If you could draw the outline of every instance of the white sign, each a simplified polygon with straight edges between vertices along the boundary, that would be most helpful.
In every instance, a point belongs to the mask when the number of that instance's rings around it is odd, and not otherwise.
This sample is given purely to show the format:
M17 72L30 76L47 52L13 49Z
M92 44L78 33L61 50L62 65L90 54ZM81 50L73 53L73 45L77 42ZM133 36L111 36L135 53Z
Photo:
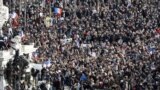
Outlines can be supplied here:
M72 38L65 38L67 39L62 39L60 40L63 45L67 44L68 43L72 42Z

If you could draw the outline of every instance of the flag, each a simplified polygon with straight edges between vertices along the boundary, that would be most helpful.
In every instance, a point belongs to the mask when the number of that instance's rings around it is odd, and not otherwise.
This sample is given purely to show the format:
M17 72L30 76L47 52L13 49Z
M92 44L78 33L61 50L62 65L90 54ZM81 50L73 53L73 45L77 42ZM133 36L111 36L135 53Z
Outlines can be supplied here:
M48 60L44 62L44 67L50 67L51 65L51 60L49 58Z
M86 75L83 73L80 78L80 81L86 81L87 79Z
M22 38L26 36L25 35L23 31L22 30L19 32L19 36Z
M39 59L38 54L37 52L33 52L32 55L32 59L37 60Z
M14 13L11 15L12 25L12 27L17 28L19 25L19 20L18 22L19 17L17 13L16 12L12 12Z
M156 50L155 48L148 48L148 50L149 54L153 54Z
M21 37L22 43L25 39L25 35L23 31L22 30L19 32L19 36Z
M127 7L130 7L132 5L132 1L130 0L128 0L128 4Z
M58 15L61 15L62 13L62 9L60 8L54 8L54 13Z
M11 18L13 19L18 17L18 14L15 12L13 12Z

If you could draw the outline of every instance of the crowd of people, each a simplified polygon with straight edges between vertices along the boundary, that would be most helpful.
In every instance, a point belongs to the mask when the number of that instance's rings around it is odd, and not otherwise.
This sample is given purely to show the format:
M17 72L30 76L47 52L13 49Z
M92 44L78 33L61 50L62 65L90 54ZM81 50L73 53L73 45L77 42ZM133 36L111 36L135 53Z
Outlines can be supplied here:
M28 44L34 42L38 48L36 52L36 58L33 58L35 63L42 63L48 60L51 60L51 67L44 67L41 71L31 70L37 74L33 74L35 80L44 80L47 82L40 86L53 87L49 89L45 88L41 90L87 90L96 90L94 89L103 90L160 90L160 28L160 0L52 0L48 0L40 2L35 0L35 2L27 2L25 7L20 12L19 8L15 8L19 16L19 26L15 28L12 28L13 34L24 31L23 44ZM55 15L53 11L50 9L56 7L62 9L62 15ZM4 27L4 31L8 36L8 27ZM49 17L49 24L48 24L45 17Z

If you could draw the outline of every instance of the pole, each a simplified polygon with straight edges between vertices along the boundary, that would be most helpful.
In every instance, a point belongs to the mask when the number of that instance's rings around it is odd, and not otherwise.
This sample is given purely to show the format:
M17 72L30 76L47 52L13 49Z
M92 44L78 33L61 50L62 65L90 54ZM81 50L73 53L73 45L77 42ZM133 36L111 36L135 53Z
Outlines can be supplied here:
M21 3L22 5L22 1L20 0L19 7L19 15L21 15L22 7Z
M9 0L9 9L13 8L12 7L11 2L11 0Z
M49 10L50 14L50 18L52 15L52 10L51 5L51 1L49 2L50 6L49 4L49 9L50 11Z
M13 7L15 11L16 0L13 0L13 4L14 6Z
M25 4L25 16L24 16L24 19L25 19L25 25L24 25L24 30L26 30L26 24L27 24L27 15L26 15L27 13L26 13L26 4ZM25 2L26 3L26 2Z

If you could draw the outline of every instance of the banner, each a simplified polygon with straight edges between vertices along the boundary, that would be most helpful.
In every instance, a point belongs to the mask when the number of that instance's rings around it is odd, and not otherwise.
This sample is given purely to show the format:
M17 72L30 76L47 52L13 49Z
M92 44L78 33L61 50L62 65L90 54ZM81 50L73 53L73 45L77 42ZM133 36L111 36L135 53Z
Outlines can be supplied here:
M62 9L60 8L53 8L52 11L53 13L59 16L61 16L62 12Z
M45 19L45 23L46 27L50 27L52 24L52 22L51 17L46 17Z

